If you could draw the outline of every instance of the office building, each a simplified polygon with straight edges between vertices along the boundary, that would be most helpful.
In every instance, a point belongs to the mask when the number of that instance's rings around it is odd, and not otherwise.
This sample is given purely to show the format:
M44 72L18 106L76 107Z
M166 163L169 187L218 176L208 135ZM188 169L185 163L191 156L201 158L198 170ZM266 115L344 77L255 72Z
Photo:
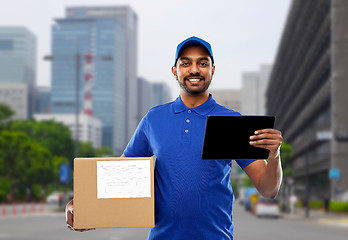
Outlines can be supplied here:
M35 92L34 88L36 83L36 46L37 44L35 35L25 27L2 27L0 29L0 81L2 93L0 97L1 101L11 106L12 110L16 112L14 119L18 118L23 119L30 118L35 108Z
M16 119L20 119L22 120L27 119L32 116L33 110L31 105L32 101L31 102L30 96L34 94L29 91L33 88L29 88L27 84L23 83L0 83L0 103L3 103L7 105L14 111L14 115L10 118L13 120Z
M347 31L348 21L348 2L333 0L307 1L293 0L278 50L267 93L267 114L276 115L276 128L281 130L285 141L292 146L292 157L285 162L285 167L292 167L297 194L303 197L306 195L303 189L308 178L312 198L322 199L326 194L331 193L331 199L342 200L348 192L348 115L347 107L348 99L348 87L348 57L347 53L348 45Z
M171 90L169 86L167 84L163 83L156 82L152 84L153 86L153 106L155 106L159 105L173 101L172 97L171 96Z
M34 112L39 113L50 113L51 111L51 105L50 101L51 97L51 91L50 87L45 87L41 86L36 88L36 111Z
M138 79L138 123L142 119L153 106L153 97L154 99L153 92L153 84L145 79L140 77Z
M79 120L78 129L79 141L86 142L91 142L94 148L97 148L101 147L102 139L102 122L97 118L84 114L79 114ZM69 127L74 140L76 137L76 131L75 133L76 125L76 118L75 114L34 114L34 118L38 121L47 120L53 120L57 122L61 123Z
M138 102L136 91L137 91L137 74L138 64L137 60L138 46L138 18L136 13L128 6L106 6L80 7L68 7L66 11L66 17L70 19L90 18L99 19L113 19L123 26L124 31L123 35L117 34L119 38L121 35L125 40L122 51L125 51L125 59L123 62L125 70L125 105L126 116L125 125L126 123L125 132L125 141L128 143L134 132L137 126L138 122L137 120L138 110L137 106Z
M217 103L218 103L228 108L238 112L241 112L241 101L242 93L241 89L211 89L210 92Z
M84 73L87 55L92 55L92 72L90 76L93 77L90 91L92 100L93 114L102 121L103 128L102 133L102 145L109 146L118 156L122 153L137 124L137 88L136 84L137 64L136 58L137 50L137 15L128 7L69 7L66 11L66 18L56 19L55 24L52 28L52 80L51 107L52 113L76 113L76 88L78 96L77 112L81 112L83 107L84 92L85 88ZM75 60L78 55L78 61Z
M166 84L165 83L153 82L148 81L142 77L138 78L138 110L138 123L144 117L151 108L172 101L170 87Z
M265 115L266 111L266 105L265 107L266 97L266 91L270 76L272 66L264 64L260 66L260 70L256 71L244 72L242 75L242 108L241 113L245 115Z

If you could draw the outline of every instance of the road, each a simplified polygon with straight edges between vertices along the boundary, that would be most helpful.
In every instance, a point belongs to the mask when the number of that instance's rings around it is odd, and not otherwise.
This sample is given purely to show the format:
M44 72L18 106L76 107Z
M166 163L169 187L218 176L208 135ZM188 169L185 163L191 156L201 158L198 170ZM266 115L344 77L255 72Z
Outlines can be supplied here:
M246 239L269 240L277 239L284 240L325 240L329 239L342 240L347 240L348 232L348 226L343 227L341 226L324 223L315 218L311 219L305 219L303 216L291 218L285 217L277 219L265 218L258 219L258 218L245 211L238 203L235 203L233 212L235 227L235 239L240 240Z
M94 239L103 240L138 240L146 239L148 234L149 229L102 229L81 233L72 231L66 228L64 214L60 213L56 213L44 212L45 213L27 214L24 216L12 216L0 217L0 240L90 240ZM252 239L263 240L269 239L294 240L320 240L325 239L346 240L348 235L348 227L336 226L323 223L316 220L294 219L285 218L277 219L259 219L244 210L237 202L234 206L235 239L240 240L248 240Z

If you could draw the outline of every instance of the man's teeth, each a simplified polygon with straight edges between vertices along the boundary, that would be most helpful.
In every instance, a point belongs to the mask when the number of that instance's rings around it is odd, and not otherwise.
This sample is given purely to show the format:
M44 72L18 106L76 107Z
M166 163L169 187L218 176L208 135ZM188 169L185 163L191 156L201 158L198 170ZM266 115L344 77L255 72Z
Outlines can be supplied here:
M196 82L200 81L200 79L189 79L190 82Z

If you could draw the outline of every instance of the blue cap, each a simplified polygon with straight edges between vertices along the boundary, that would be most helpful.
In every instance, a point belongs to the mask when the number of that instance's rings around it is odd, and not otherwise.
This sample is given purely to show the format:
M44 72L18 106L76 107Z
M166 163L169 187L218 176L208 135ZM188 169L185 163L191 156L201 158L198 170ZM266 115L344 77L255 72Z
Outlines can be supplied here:
M211 46L209 43L202 39L194 36L187 39L180 43L177 47L175 59L174 66L176 65L178 58L184 49L191 46L201 46L209 53L212 60L213 65L214 64L214 60Z

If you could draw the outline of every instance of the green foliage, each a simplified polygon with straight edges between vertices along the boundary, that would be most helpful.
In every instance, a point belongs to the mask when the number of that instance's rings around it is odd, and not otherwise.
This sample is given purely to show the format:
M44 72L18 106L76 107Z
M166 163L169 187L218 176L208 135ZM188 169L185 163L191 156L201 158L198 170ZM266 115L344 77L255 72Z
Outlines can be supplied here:
M248 176L245 176L245 177L243 181L243 186L246 187L254 187L254 185Z
M0 202L6 201L6 199L8 195L10 192L11 188L10 179L7 177L1 177L0 180Z
M66 163L72 164L74 156L74 142L69 128L63 124L48 120L38 122L34 120L17 120L5 123L1 121L12 116L5 106L0 105L0 201L5 201L10 197L18 200L39 199L46 196L42 196L61 188L71 188L67 185L62 186L59 180L59 168L61 164ZM79 155L83 157L106 156L112 156L112 152L109 148L105 147L94 149L91 143L86 143L82 142L79 146Z
M94 150L94 154L97 158L98 157L113 156L113 152L112 151L109 147L103 146Z
M10 125L10 129L13 131L22 131L26 133L34 139L44 147L50 151L53 156L63 156L72 161L74 154L74 143L71 134L70 129L66 126L61 123L58 123L52 120L46 120L38 122L34 120L19 120L13 121Z
M3 103L0 103L0 122L5 121L9 119L14 115L14 111L7 105Z
M93 157L95 156L94 149L91 142L80 142L79 145L79 157Z
M231 179L231 185L233 189L233 192L236 198L240 197L239 196L239 185L237 180L235 180Z
M79 157L100 157L113 156L113 152L112 151L109 147L103 146L94 150L93 146L91 142L80 142L79 145Z
M292 149L291 145L287 144L284 140L281 145L280 152L280 154L282 166L286 166L287 161L292 157ZM283 171L283 176L286 177L290 176L289 177L293 175L293 169L289 168L290 167L285 167L285 169Z
M283 170L283 174L285 177L289 176L293 176L294 172L293 169L292 169L288 167Z
M310 201L309 204L309 208L314 209L320 209L322 208L324 204L323 205L323 201Z
M337 202L331 201L333 202L330 202L329 206L329 210L331 211L340 212L348 212L348 202Z
M42 198L43 189L41 185L37 184L33 184L32 187L32 197L37 200L38 200Z
M54 156L52 160L53 170L54 180L55 178L57 185L58 183L59 177L60 171L59 173L60 169L60 165L63 164L69 163L69 161L66 157L58 156Z
M5 130L0 133L0 148L1 170L0 169L1 176L8 177L12 191L11 194L18 198L23 199L27 193L27 189L31 190L33 184L40 184L44 186L49 182L51 182L53 177L52 157L50 152L39 144L31 139L26 133L18 131L9 131Z
M348 202L339 202L331 201L329 204L329 209L330 211L341 212L347 212L348 214ZM309 203L309 207L312 209L321 209L324 205L323 201L310 201ZM298 201L296 204L297 207L304 207L301 201Z
M287 162L285 161L292 157L292 149L291 145L287 144L284 140L281 145L280 151L280 155L281 157L282 163Z

